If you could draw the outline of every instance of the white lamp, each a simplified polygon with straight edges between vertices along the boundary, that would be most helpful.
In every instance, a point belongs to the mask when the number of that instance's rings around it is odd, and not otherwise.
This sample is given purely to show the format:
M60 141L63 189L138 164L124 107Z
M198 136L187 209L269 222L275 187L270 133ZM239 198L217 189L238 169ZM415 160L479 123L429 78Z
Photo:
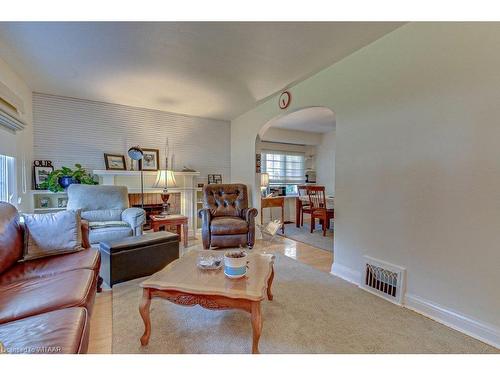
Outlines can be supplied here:
M267 192L267 189L269 185L269 174L267 173L261 173L260 177L260 181L261 191L262 196L265 196Z
M160 215L168 215L168 205L169 195L168 188L173 188L177 186L176 184L175 177L173 171L169 170L158 170L156 180L153 186L155 188L162 188L163 190L161 196L163 203L163 210Z

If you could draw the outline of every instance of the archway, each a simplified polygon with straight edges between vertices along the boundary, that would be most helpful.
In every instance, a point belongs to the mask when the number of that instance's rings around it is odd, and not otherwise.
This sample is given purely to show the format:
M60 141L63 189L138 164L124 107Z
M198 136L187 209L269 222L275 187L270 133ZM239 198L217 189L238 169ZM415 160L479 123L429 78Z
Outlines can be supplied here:
M335 192L335 113L330 108L322 106L309 106L296 109L279 115L264 123L260 128L255 138L255 153L262 156L262 171L269 173L268 169L277 164L276 160L271 162L268 157L287 157L288 163L283 161L280 165L289 165L285 171L272 169L270 182L273 190L278 186L281 190L278 194L286 194L285 199L286 205L284 221L288 223L292 222L296 224L286 226L294 235L305 234L303 225L299 225L301 215L296 215L297 186L306 182L305 177L307 171L310 178L309 182L324 186L328 196L333 196ZM310 238L306 236L300 242L311 241L310 245L333 252L333 231L330 231L323 242L321 235L316 236L316 231ZM260 179L260 174L256 172L253 193L258 208L260 213L269 220L268 212L262 213L260 198L261 194ZM273 210L266 207L266 211ZM286 192L282 191L284 185ZM305 228L310 228L308 223ZM298 161L295 165L293 160ZM320 241L315 242L319 237ZM317 175L317 179L312 177ZM295 240L298 238L290 237Z

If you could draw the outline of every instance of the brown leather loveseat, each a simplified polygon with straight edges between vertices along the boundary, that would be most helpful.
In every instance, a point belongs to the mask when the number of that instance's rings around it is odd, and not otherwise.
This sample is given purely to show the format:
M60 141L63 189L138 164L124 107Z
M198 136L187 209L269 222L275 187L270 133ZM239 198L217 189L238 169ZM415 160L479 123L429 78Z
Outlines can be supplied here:
M88 239L88 226L82 224L84 250L74 253L54 256L22 262L17 262L23 256L23 230L16 207L0 201L0 339L1 347L9 353L86 353L88 346L90 317L99 279L100 256L98 250L89 248Z
M204 208L200 210L198 214L202 219L202 239L204 248L208 250L211 246L216 247L226 247L247 246L251 249L254 245L255 239L255 218L258 212L256 208L248 208L248 198L246 185L242 184L209 184L204 187Z

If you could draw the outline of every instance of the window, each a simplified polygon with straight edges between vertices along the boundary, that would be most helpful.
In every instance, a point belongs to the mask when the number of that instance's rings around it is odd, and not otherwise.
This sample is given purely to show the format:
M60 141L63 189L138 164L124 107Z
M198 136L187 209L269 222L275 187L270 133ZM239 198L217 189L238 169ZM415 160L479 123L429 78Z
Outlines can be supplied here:
M304 183L305 177L304 162L305 158L303 153L279 151L273 151L267 150L262 152L262 171L269 174L269 182L273 185L294 185Z
M12 202L14 197L15 191L15 174L14 159L15 158L3 155L0 155L0 201Z

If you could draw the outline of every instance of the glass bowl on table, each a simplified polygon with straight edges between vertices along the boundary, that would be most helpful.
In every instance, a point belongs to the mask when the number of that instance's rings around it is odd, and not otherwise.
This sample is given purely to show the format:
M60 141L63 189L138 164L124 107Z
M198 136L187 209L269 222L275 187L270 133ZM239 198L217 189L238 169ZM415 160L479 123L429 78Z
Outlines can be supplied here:
M204 254L202 253L198 255L197 260L197 266L199 269L206 270L216 270L221 268L223 264L223 254L217 255L212 253L208 254Z

